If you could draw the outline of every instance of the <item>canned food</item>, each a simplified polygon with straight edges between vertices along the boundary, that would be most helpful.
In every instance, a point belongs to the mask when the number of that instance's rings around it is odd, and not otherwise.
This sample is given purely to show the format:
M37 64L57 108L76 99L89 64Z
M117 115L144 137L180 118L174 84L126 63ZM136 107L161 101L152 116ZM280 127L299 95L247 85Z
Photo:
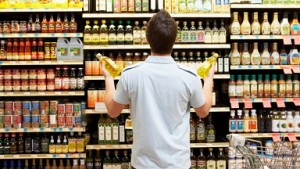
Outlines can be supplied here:
M76 115L80 115L81 113L81 104L79 103L74 103L73 106L73 114Z
M21 84L21 90L24 91L29 91L29 82L26 78L26 80L22 79L21 82L22 86Z
M32 127L33 128L39 128L40 127L39 123L40 125L40 115L33 115L31 116L32 120L32 125L31 123Z
M49 101L40 101L40 114L49 114Z
M38 87L37 85L38 91L46 91L46 80L44 79L39 79L38 82Z
M5 79L4 82L4 91L12 91L13 87L12 80L10 79Z
M21 124L22 120L22 115L20 114L17 114L13 115L13 127L17 129L22 128L22 122Z
M65 116L64 114L58 114L57 119L58 128L59 127L65 127L65 119L66 121Z
M49 126L49 116L45 114L41 115L40 116L40 127L44 128L48 128Z
M0 128L4 128L4 115L0 115Z
M32 91L36 91L37 89L37 84L36 79L33 79L29 80L30 84L29 88L31 92Z
M31 102L29 101L23 101L22 104L22 109L23 115L30 115L31 111L32 107L31 109Z
M12 115L13 113L13 101L5 101L4 103L4 107L5 111L4 114L7 115Z
M53 79L47 79L47 90L50 91L54 91L55 89L55 80Z
M74 119L75 127L81 127L82 125L82 120L80 115L76 115L78 116L74 116Z
M13 120L13 115L4 115L4 127L7 128L12 128Z
M32 101L32 115L39 115L40 106L40 102L38 101Z
M58 110L57 104L58 106L58 101L54 100L55 101L50 101L50 114L55 115L57 114L57 108Z
M37 79L46 79L46 69L38 69L37 72Z
M13 79L12 78L12 70L10 69L5 69L4 72L4 79L9 80Z
M66 105L64 104L58 104L57 107L57 113L60 114L65 114L66 112L65 113L66 109Z
M27 69L22 69L21 72L21 79L27 79L25 80L29 79L29 70Z
M21 91L21 81L19 79L15 79L14 81L13 79L13 87L12 85L13 91Z
M35 79L33 80L37 79L37 74L36 69L29 69L29 79Z
M50 127L53 128L57 127L57 115L56 114L52 115L54 114L51 115L50 113L49 118L50 116L50 122L49 120L50 124Z
M73 116L71 114L67 114L66 117L65 122L66 120L66 127L70 127L68 128L73 127L74 127Z
M23 128L31 128L31 115L23 115Z
M21 109L22 111L22 102L20 101L14 101L13 104L13 112L15 115L20 114L22 113Z
M71 103L67 103L65 107L67 107L65 109L65 113L68 114L73 114L73 104Z
M13 69L12 72L12 79L21 79L21 74L20 69Z

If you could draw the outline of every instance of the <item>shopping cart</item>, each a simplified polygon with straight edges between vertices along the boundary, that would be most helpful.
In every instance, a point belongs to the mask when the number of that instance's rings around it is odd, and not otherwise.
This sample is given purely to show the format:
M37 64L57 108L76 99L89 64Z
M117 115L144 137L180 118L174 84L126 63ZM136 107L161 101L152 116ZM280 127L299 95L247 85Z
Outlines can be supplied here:
M284 137L281 137L280 141L274 142L272 147L266 147L262 145L262 142L255 140L251 139L247 139L239 135L235 134L231 134L226 136L228 137L230 144L230 146L234 148L245 158L246 164L245 164L247 169L300 169L300 165L299 163L298 156L300 156L300 146L294 147L294 148L284 143ZM253 150L250 146L254 144L257 144L257 149Z

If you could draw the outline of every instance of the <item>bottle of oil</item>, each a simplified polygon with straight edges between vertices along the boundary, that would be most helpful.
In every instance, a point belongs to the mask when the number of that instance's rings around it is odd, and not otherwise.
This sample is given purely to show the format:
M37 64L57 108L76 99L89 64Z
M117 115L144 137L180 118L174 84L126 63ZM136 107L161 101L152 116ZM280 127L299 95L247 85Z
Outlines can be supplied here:
M211 67L215 65L217 61L218 55L217 53L214 53L213 56L212 56L207 59L202 63L201 63L199 68L197 70L198 75L203 78L205 78L208 74L211 68Z
M96 56L97 58L100 62L104 62L105 63L105 67L108 72L109 72L112 77L114 77L118 76L121 72L121 68L114 62L109 58L105 56L102 56L99 52Z
M100 28L100 45L108 45L108 31L106 23L106 20L102 20L102 24Z
M100 43L100 38L99 29L98 20L94 20L94 24L92 30L92 44L97 45Z
M109 27L108 44L111 45L115 45L117 42L116 28L114 24L114 20L112 20L110 21L111 25Z
M84 44L88 44L87 45L91 44L92 40L92 31L90 30L92 30L90 25L90 21L88 20L86 20L86 24L84 28Z
M121 21L120 19L119 24L117 28L117 44L124 44L125 39L124 26L122 24L122 19Z

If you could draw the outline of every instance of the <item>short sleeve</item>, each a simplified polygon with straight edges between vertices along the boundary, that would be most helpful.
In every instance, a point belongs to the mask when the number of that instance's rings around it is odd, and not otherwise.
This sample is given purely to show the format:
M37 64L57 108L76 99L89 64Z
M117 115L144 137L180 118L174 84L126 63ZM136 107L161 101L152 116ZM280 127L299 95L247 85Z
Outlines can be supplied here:
M125 76L123 75L121 75L121 77L117 85L116 93L115 94L114 99L117 103L124 104L129 104L130 101L129 96L128 90L127 86L128 86L126 83Z
M204 105L205 101L205 100L202 88L202 83L200 78L198 77L196 77L192 86L191 93L191 98L190 103L193 108L198 108Z

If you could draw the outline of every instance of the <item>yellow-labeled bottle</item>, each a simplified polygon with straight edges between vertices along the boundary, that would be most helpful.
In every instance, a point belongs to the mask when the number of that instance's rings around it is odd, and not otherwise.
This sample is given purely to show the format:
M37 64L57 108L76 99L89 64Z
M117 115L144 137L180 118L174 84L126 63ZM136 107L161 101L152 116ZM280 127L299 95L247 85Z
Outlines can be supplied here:
M197 70L198 75L203 78L204 78L208 75L211 68L213 66L216 64L218 56L220 56L216 53L214 53L211 57L207 58L204 62L200 64L199 68Z
M100 62L104 62L105 63L105 67L106 69L112 77L116 77L116 76L120 75L121 71L122 71L120 67L114 62L109 58L105 56L102 56L99 52L96 56L97 58Z

